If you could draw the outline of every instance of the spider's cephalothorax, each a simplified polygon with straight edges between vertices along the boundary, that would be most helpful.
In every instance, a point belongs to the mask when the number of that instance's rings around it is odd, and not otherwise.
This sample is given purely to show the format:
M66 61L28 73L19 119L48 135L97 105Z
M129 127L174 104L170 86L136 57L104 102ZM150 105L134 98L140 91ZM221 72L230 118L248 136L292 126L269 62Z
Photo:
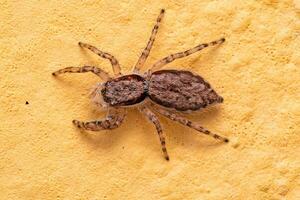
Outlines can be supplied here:
M228 139L219 135L213 133L198 124L191 121L179 115L175 111L196 111L216 103L223 103L223 98L217 94L203 78L188 71L178 70L159 70L165 65L177 59L185 57L203 49L209 46L213 46L225 42L224 38L208 43L204 43L182 52L172 54L156 62L146 74L141 74L140 69L144 64L149 54L163 16L165 11L162 9L153 30L148 43L140 57L134 68L134 74L122 75L119 63L115 57L108 53L104 52L89 44L79 42L80 46L88 49L95 53L101 57L107 59L111 62L115 76L115 78L109 76L108 73L99 68L94 66L72 67L61 69L53 73L54 76L64 73L76 73L93 72L106 82L97 85L92 94L93 101L98 105L108 108L108 114L106 119L87 122L72 120L77 127L87 130L96 131L106 129L113 129L119 127L126 115L126 107L136 105L141 112L155 125L161 144L165 159L170 160L166 148L164 135L159 120L154 112L159 113L170 119L192 128L200 132L211 136L221 141L228 142ZM150 99L146 103L145 99Z
M147 94L147 83L144 78L138 75L133 74L131 75L127 75L107 81L104 85L105 86L101 89L101 93L103 97L103 100L110 106L127 106L136 104L141 102L146 98Z

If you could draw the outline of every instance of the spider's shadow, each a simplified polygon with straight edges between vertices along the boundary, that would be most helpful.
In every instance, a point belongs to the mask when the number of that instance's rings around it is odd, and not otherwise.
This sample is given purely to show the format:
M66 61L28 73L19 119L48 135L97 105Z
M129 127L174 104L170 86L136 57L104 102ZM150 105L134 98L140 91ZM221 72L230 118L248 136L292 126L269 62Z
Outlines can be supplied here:
M77 130L82 140L90 145L90 147L94 149L98 149L100 148L106 150L104 149L108 149L116 147L119 140L121 139L122 135L117 132L119 132L121 131L116 129L114 130L103 130L95 132L87 131L79 129L80 130Z
M161 120L164 125L165 131L170 141L186 148L189 148L190 145L195 146L200 149L206 148L216 148L224 143L213 138L188 127L180 124L169 119L162 117ZM186 117L195 123L197 123L211 131L219 134L223 136L222 132L219 133L218 131L214 130L206 125L206 123L214 120L220 113L220 108L216 107L212 107L207 109L207 108L202 111L199 111L195 113L187 114L183 114L184 117Z
M125 131L128 130L136 130L135 118L141 116L140 112L129 109L128 114L124 121L122 125L116 129L110 130L105 130L94 132L81 130L76 128L78 133L83 141L89 144L91 148L95 149L99 149L108 150L114 148L118 149L122 146L128 145L123 140L131 140L124 137L141 137L146 139L140 143L148 146L150 144L146 141L153 140L153 149L157 149L157 151L161 151L160 148L159 143L156 138L157 136L155 128L151 123L147 122L146 118L142 119L142 127L147 127L144 129L154 134L144 134L141 136L136 135L135 131ZM159 118L166 136L167 142L170 146L177 145L181 146L186 149L190 148L190 146L196 146L200 149L216 148L224 143L218 141L211 137L204 134L198 132L186 126L177 123L158 114ZM215 107L211 107L211 108L191 114L184 114L184 116L189 118L192 121L200 124L213 132L218 132L206 126L205 123L215 119L220 113L220 108ZM90 115L90 119L95 119L97 112ZM143 130L142 129L137 131L139 132ZM203 120L199 120L200 117Z
M106 149L111 150L114 148L120 149L120 147L128 145L123 141L126 140L131 140L127 138L130 137L134 137L134 131L125 131L128 130L135 130L136 128L136 124L129 122L137 115L135 114L139 112L133 112L129 109L125 118L122 124L118 128L110 130L92 131L86 131L81 129L77 129L78 133L80 134L80 138L91 146L91 148L97 149L101 149L106 150ZM95 112L89 116L90 119L102 119L103 117L104 119L106 114L102 114L102 118L99 118L98 112ZM105 151L102 152L105 153ZM101 112L104 113L106 112Z
M100 148L105 149L109 149L119 145L116 144L121 140L123 134L122 133L122 128L126 123L126 119L125 119L122 125L116 129L108 130L92 131L88 131L75 127L82 140L83 141L89 144L91 148L95 148L96 149ZM87 121L91 121L96 119L100 120L105 118L106 114L106 111L93 111L92 109L88 117L91 120L84 120Z

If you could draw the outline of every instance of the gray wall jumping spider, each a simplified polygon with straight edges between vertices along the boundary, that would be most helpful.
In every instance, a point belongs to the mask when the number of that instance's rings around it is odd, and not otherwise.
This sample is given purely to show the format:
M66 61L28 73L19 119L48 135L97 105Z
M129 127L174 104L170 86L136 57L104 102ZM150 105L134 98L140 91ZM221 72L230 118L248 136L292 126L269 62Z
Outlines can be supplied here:
M86 130L95 131L106 129L113 129L119 127L126 115L126 106L137 105L138 109L142 113L155 125L161 144L165 159L169 160L165 142L165 138L159 120L152 110L186 126L213 137L224 142L228 142L228 139L219 135L213 133L199 125L177 114L173 111L195 111L204 108L209 105L223 102L223 98L217 94L203 78L188 71L176 70L159 70L165 65L177 59L185 57L201 50L207 47L217 45L225 42L224 38L208 43L204 43L196 46L188 50L170 55L156 62L146 74L141 74L140 69L144 64L149 54L165 11L162 9L158 17L147 45L138 60L131 75L122 75L119 63L115 57L108 53L102 51L91 45L85 43L79 42L79 46L90 50L103 58L108 59L111 63L115 76L111 77L103 70L94 66L72 67L61 69L53 73L54 76L64 73L80 73L91 72L97 75L105 82L97 85L92 94L93 101L98 105L109 108L106 119L87 122L73 120L73 123L78 127ZM148 98L148 103L140 104Z

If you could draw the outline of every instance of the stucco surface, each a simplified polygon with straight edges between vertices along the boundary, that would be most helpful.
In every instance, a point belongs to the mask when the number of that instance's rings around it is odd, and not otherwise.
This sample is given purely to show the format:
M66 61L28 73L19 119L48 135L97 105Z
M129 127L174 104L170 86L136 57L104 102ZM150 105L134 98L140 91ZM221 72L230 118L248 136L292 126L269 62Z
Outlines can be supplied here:
M92 199L217 199L284 199L293 200L300 199L300 62L300 0L222 1L146 1L91 1L1 0L0 5L0 151L0 199ZM190 116L193 121L197 121L212 131L229 137L231 143L221 144L212 139L160 116L166 136L170 162L164 160L158 138L154 128L137 110L131 109L123 125L115 130L95 133L81 132L71 124L72 119L84 120L101 119L105 113L96 109L89 99L89 91L100 79L92 74L67 74L57 78L51 76L52 72L64 67L88 64L96 65L112 73L109 62L79 48L76 44L80 41L89 43L113 54L121 62L123 73L129 73L147 42L160 8L166 8L166 13L150 56L143 70L147 69L157 60L169 54L187 49L203 42L208 42L223 36L228 40L218 48L211 48L172 63L164 68L189 70L204 76L224 98L224 103L199 114Z

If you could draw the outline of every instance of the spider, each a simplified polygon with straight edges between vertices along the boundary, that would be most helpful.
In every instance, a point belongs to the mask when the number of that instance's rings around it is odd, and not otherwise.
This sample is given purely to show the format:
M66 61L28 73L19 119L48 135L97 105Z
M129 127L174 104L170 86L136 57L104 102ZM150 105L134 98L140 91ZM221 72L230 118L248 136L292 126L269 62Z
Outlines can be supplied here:
M165 10L161 9L160 13L152 30L151 35L147 44L134 67L132 74L122 75L120 66L118 60L110 54L102 51L93 46L86 43L79 42L79 46L88 49L99 56L110 61L114 74L113 78L105 71L95 66L69 67L51 73L55 76L65 73L79 73L92 72L101 78L104 82L98 83L91 94L92 100L96 105L107 108L107 115L105 119L85 122L76 120L73 120L73 124L82 129L92 131L96 131L108 129L114 129L120 126L126 115L126 108L133 105L153 123L158 134L165 160L169 160L169 156L167 152L165 138L161 125L158 118L154 112L156 112L172 120L196 130L224 142L230 141L224 137L211 132L200 125L193 122L177 114L177 112L192 111L197 111L210 105L223 102L223 98L215 92L207 81L198 75L193 74L192 72L181 70L159 70L165 65L177 59L188 56L210 46L218 45L224 42L225 38L206 43L200 44L188 50L170 55L160 60L153 64L150 70L143 74L140 71L149 55L164 14Z

